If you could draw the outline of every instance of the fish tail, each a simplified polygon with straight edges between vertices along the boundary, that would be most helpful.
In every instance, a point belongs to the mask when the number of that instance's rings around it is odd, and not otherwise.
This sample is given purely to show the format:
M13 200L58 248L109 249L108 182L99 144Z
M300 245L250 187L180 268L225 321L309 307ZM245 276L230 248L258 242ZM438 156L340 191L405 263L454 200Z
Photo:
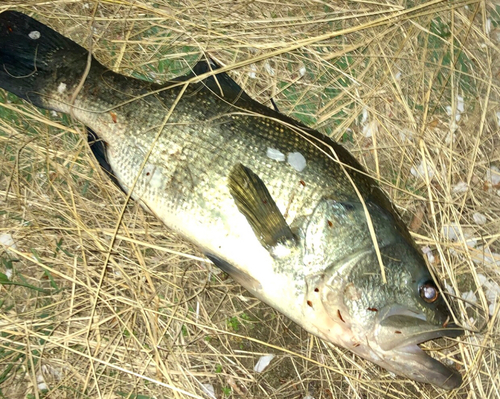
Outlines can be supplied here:
M39 107L58 110L53 99L57 97L57 93L77 86L85 70L88 60L88 51L76 43L45 25L24 14L13 11L6 11L0 14L0 87L9 91Z

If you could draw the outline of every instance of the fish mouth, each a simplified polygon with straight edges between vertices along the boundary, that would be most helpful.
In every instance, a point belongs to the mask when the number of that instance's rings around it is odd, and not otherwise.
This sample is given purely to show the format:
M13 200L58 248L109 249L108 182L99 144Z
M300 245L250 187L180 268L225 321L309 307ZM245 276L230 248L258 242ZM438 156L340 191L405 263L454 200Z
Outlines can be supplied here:
M427 322L424 315L403 309L393 310L380 320L374 336L381 351L380 353L384 367L398 374L403 375L414 380L435 385L448 390L454 389L460 386L462 382L462 376L456 371L450 369L424 352L419 346L421 343L441 337L455 338L463 334L465 331L452 322L444 325L437 325Z

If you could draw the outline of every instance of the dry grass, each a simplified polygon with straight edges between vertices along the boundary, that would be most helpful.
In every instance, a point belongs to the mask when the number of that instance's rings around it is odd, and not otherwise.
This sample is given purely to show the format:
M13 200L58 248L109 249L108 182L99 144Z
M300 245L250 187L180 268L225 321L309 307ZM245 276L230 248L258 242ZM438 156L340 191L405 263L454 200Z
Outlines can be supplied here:
M215 1L119 0L75 1L9 0L1 2L0 9L12 8L29 13L87 47L92 33L92 47L98 59L112 69L161 81L185 71L205 52L225 66L239 66L230 73L253 97L267 104L272 97L281 111L298 118L341 141L361 160L391 195L421 246L429 246L434 256L433 272L457 294L449 297L459 321L478 333L465 335L458 343L443 340L435 353L464 374L464 387L451 393L389 375L385 370L312 337L215 270L193 249L132 203L124 204L124 195L107 180L89 153L82 127L65 116L43 111L2 92L0 96L0 236L12 236L16 249L0 247L0 273L12 273L11 280L19 284L0 286L0 396L8 398L154 398L208 397L201 384L213 384L216 398L347 398L487 398L500 396L500 367L498 360L500 301L492 294L500 281L500 187L493 187L488 176L492 166L500 166L499 110L500 7L492 1L286 1ZM264 352L278 355L262 375L254 372L253 365ZM443 234L443 226L455 226L459 238L450 242ZM425 176L415 177L410 171L421 166ZM117 230L117 221L124 206L125 215ZM468 292L469 302L459 300Z

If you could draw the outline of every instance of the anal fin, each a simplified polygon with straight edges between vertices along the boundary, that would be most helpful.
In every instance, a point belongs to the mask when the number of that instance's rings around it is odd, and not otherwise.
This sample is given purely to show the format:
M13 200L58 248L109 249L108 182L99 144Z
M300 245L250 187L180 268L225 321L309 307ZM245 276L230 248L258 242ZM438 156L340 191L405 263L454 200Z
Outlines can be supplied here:
M89 146L94 156L98 162L101 167L115 184L123 191L125 192L119 183L107 159L106 152L106 143L99 139L98 135L91 129L87 127L87 137Z

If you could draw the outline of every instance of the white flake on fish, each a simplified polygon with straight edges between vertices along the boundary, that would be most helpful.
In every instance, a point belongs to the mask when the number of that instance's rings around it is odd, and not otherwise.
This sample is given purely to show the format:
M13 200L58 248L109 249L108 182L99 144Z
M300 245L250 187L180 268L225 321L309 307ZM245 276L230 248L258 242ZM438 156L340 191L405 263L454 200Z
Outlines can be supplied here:
M266 153L267 157L268 157L279 162L282 162L286 160L285 154L284 154L280 151L276 149L268 147Z
M57 90L59 94L65 93L63 92L65 91L67 87L66 83L62 82L61 82L58 87Z
M41 36L40 32L38 31L31 31L28 36L31 38L29 39L35 40L39 39Z
M298 152L294 152L292 153L288 153L287 161L289 165L299 172L301 172L305 169L306 165L306 160L304 156L300 153Z

